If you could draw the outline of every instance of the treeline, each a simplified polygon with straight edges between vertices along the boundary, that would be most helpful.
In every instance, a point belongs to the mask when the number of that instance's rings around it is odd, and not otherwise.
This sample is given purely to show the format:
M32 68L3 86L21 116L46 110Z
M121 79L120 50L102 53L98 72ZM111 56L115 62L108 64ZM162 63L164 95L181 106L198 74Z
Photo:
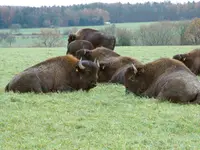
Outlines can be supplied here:
M116 3L110 4L100 3L96 3L81 5L64 6L40 7L28 7L0 6L0 28L7 28L14 24L19 24L23 28L51 27L73 26L96 25L101 25L105 22L117 23L130 22L142 22L155 21L172 20L170 21L179 20L189 20L195 17L200 17L200 2L190 2L183 4L172 4L171 2L153 3L148 2L143 4L126 4Z

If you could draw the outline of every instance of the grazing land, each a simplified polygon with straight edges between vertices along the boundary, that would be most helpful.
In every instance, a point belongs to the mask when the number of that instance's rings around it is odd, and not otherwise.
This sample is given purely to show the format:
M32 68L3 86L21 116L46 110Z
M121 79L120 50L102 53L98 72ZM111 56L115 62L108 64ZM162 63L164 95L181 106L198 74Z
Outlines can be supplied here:
M28 93L24 94L12 93L5 93L4 88L14 75L31 66L48 58L65 54L67 48L0 48L0 129L0 149L4 150L9 150L18 149L22 150L27 149L49 149L47 150L58 149L107 149L119 150L126 149L181 149L200 149L200 105L183 105L170 103L166 101L162 102L155 99L151 99L138 97L132 94L126 95L124 87L120 85L109 84L100 84L96 87L87 93L82 91L67 93L58 93L40 94ZM150 47L144 46L142 47L116 47L115 50L121 55L134 57L144 62L149 62L162 57L172 57L174 54L186 52L198 47L199 46L158 46Z

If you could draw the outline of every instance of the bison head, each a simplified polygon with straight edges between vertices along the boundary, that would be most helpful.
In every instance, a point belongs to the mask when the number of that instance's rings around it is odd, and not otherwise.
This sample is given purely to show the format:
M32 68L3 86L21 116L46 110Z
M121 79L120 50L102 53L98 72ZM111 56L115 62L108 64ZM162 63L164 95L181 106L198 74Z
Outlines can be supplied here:
M98 82L107 82L111 79L113 75L116 71L118 68L118 67L109 62L101 62L100 65L98 75L99 77Z
M76 88L88 91L92 88L96 86L97 81L98 77L97 72L98 74L98 69L99 67L98 62L94 62L85 60L80 60L77 64L75 68L76 72L76 74L72 74L73 78L72 76L74 83L72 84L76 85Z
M128 91L132 92L137 95L141 95L144 91L145 92L148 87L148 83L146 82L145 71L143 66L138 66L136 69L136 66L132 65L133 66L128 67L126 71L125 72L125 83L126 91Z
M76 57L80 59L81 57L83 60L87 60L94 61L94 59L92 57L91 52L92 54L91 50L85 49L81 49L76 52Z
M186 65L187 67L191 69L193 65L193 63L195 58L189 56L191 55L188 54L180 54L173 56L173 59L179 60L180 61Z
M178 54L178 55L173 56L173 60L174 59L184 62L186 59L186 55L182 54Z
M68 38L68 43L69 45L72 41L76 40L76 35L74 34L70 34Z

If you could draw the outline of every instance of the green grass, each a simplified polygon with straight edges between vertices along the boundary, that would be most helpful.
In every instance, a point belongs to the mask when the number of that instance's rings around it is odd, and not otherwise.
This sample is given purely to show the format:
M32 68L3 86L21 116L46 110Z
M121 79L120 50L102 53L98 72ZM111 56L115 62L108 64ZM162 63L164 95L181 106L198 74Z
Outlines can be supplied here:
M126 95L124 87L120 85L99 84L98 86L87 93L81 91L69 93L60 93L38 94L29 93L23 94L11 93L4 93L4 87L15 74L32 65L51 57L65 54L66 48L1 48L0 51L0 134L0 149L4 150L23 149L31 150L33 149L44 150L79 149L119 150L126 149L151 149L155 150L166 149L200 149L200 111L199 113L200 106L196 105L183 105L166 102L161 102L155 99L140 98L133 95ZM148 62L161 57L171 57L175 54L189 51L199 46L160 46L156 47L116 47L116 51L121 54L127 56L131 56L137 58L143 62Z

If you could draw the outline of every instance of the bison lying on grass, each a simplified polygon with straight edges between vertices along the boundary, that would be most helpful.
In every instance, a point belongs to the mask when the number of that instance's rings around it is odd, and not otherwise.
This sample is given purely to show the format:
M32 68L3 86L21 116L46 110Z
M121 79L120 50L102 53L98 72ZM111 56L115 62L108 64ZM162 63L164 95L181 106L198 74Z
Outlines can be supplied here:
M89 28L86 28L78 30L75 34L70 34L68 38L68 44L75 40L86 40L91 42L94 47L94 48L102 46L106 47L112 50L114 50L114 49L116 42L116 38L113 36L104 34L104 33L94 29Z
M139 95L161 99L165 99L176 103L200 103L200 83L195 75L182 63L176 60L172 59L164 58L162 58L155 61L139 66L135 66L133 65L126 70L125 75L125 86L128 92L129 91L134 93L137 95Z
M68 49L66 53L67 54L73 54L71 55L75 56L77 51L81 49L86 49L90 50L94 49L94 48L91 42L84 40L74 40L76 41L72 41L68 46L67 49Z
M98 82L103 82L118 83L122 83L123 85L124 80L123 78L124 74L123 70L124 66L126 68L127 65L133 64L137 65L142 64L139 61L133 58L124 56L120 56L116 57L111 57L102 61L100 61L100 66L98 74L99 78L98 77Z
M173 58L178 60L184 63L194 74L199 75L200 73L200 49L194 49L196 50L192 50L191 52L183 54L180 54L173 56Z
M94 61L96 59L100 61L101 61L108 58L112 57L116 57L120 56L119 54L107 48L103 47L100 47L96 48L92 50L82 49L77 51L76 53L76 57L80 59L81 57L84 60L89 60Z
M45 92L68 91L72 91L81 89L87 91L96 86L97 79L98 65L98 64L91 61L84 60L84 61L79 60L71 55L67 55L65 56L55 57L42 62L31 67L27 69L15 76L13 78L7 85L5 89L5 91L21 92L35 92L37 93L42 92L47 93Z

